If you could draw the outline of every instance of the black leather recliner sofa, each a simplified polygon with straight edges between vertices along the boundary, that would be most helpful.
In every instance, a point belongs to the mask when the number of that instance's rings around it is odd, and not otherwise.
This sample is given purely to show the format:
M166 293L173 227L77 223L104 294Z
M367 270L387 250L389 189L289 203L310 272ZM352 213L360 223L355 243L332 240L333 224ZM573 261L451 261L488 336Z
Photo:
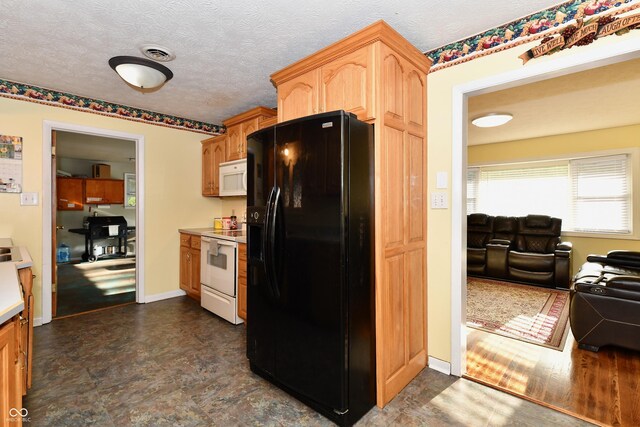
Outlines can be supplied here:
M483 214L469 214L467 220L467 273L472 276L481 276L523 283L568 289L571 282L571 264L572 246L570 242L560 242L561 219L540 215L530 215L523 217L490 216Z
M640 252L622 251L611 251L606 255L589 255L574 279L571 289L570 318L571 330L580 348L597 352L601 346L614 345L640 351Z

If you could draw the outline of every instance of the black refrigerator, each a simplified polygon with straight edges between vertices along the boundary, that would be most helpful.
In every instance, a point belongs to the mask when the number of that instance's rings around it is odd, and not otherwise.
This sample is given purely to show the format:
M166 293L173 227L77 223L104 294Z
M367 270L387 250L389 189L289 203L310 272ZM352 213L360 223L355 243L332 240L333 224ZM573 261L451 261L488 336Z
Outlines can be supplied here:
M340 110L285 122L248 135L247 142L247 229L248 278L247 301L247 353L252 371L270 381L339 425L352 425L375 404L375 367L373 222L373 126L358 120L355 115Z

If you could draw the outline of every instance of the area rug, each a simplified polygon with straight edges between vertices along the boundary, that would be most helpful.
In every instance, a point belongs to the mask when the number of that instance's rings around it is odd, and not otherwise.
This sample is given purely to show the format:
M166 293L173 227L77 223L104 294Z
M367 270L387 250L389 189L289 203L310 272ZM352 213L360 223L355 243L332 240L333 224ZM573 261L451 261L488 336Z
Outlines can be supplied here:
M477 329L562 351L568 332L569 302L569 292L551 289L486 279L482 279L469 277L467 283L467 326Z

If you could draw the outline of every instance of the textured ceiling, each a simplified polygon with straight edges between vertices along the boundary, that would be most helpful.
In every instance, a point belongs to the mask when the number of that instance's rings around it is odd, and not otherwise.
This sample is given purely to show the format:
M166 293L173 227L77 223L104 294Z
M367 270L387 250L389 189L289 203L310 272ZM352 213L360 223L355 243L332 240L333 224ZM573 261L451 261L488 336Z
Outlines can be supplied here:
M640 58L555 78L490 93L470 98L468 104L468 115L470 120L488 112L509 112L515 117L506 125L494 128L478 128L469 124L468 131L468 145L500 142L630 125L640 123Z
M156 0L115 0L107 1L85 0L3 0L0 21L0 78L187 118L218 124L226 118L258 105L275 106L275 90L269 80L270 74L380 19L386 21L423 52L486 30L559 3L547 0L486 0L482 2L457 0L430 2L419 0L331 0L308 2L291 0L251 1L242 0L233 2L184 0L163 2ZM174 72L174 78L157 92L142 94L127 86L107 65L108 58L119 55L142 56L139 47L149 43L163 46L176 53L176 60L165 64Z

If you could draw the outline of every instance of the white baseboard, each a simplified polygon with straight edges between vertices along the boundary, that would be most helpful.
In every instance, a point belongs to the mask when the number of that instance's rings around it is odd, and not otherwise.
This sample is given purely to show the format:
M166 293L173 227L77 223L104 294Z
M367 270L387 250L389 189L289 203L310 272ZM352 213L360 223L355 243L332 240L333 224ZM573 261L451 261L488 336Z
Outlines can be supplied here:
M36 317L38 318L34 318L33 323L34 327L41 326L43 325L42 317Z
M428 359L428 364L429 368L447 375L451 375L451 364L448 362L429 356Z
M182 290L173 290L175 291L171 291L163 293L151 295L146 295L144 299L144 303L150 303L172 298L186 295L186 293Z

